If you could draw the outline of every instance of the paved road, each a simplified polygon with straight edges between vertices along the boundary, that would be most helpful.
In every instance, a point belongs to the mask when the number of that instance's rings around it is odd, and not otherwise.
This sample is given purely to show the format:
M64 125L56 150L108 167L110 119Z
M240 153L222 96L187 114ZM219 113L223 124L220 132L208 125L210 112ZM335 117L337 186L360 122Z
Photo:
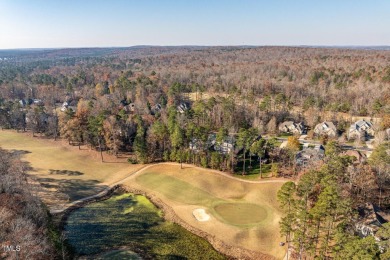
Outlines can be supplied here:
M344 150L356 150L358 151L369 152L374 150L372 148L364 147L357 147L350 145L346 145L340 145L341 149ZM321 144L321 142L316 140L299 139L300 143L305 144L305 143L312 144ZM277 140L282 142L287 141L288 137L276 137ZM269 139L271 137L266 136L262 137L265 139Z

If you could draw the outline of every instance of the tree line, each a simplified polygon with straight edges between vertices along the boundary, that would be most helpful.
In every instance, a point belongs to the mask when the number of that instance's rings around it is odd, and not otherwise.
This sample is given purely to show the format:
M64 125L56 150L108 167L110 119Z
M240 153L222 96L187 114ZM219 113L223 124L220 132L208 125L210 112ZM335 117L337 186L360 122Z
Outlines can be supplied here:
M367 202L378 204L378 200L374 198L379 194L371 192L377 191L379 183L373 183L374 178L368 167L360 165L355 167L350 157L339 155L337 143L333 142L327 145L327 151L325 163L320 167L310 169L302 175L297 183L291 182L285 183L276 195L284 211L285 215L280 222L281 233L285 238L292 253L290 257L300 259L388 259L390 252L390 224L384 224L375 235L379 239L379 243L373 236L359 237L355 225L359 219L357 212L358 207L363 205ZM370 164L380 167L389 167L389 155L385 156L382 151L383 147L373 153ZM390 180L387 176L386 184Z

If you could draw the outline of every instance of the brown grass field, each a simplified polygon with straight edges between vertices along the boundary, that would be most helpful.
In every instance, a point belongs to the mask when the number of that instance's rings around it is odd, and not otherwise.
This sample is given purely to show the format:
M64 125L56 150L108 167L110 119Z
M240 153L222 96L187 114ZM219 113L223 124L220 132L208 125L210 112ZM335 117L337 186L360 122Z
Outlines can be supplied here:
M119 160L104 154L106 163L101 163L99 154L94 151L90 151L84 147L80 151L77 146L71 146L61 141L35 138L31 137L31 133L18 133L14 131L0 131L0 147L4 149L13 150L22 154L22 159L29 163L32 168L29 172L34 179L41 184L41 192L45 202L50 206L72 201L98 193L109 185L122 179L130 173L140 169L143 165L131 165L127 163L125 159Z
M158 164L137 172L144 165L130 165L123 159L118 159L105 155L105 163L100 162L100 154L82 147L82 151L63 142L44 139L34 138L28 133L19 133L8 131L0 131L0 148L18 151L22 154L22 159L28 162L32 168L29 173L43 189L39 194L51 208L59 207L60 203L72 201L95 194L112 184L129 176L136 171L137 173L124 181L125 185L156 195L166 203L173 208L178 217L194 227L204 231L229 244L260 252L277 259L283 259L285 252L285 248L278 245L284 239L280 237L278 223L282 214L277 205L276 194L283 182L248 183L237 179L227 177L210 170L187 165L181 170L179 165L169 164ZM205 208L211 219L206 222L199 222L192 216L192 211L197 208Z

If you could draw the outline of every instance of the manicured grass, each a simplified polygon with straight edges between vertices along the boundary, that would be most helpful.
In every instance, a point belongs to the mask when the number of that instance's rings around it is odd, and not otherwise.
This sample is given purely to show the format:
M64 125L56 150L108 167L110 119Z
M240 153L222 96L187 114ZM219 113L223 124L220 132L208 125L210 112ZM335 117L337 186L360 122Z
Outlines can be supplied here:
M245 169L246 167L245 173L246 174L242 175L243 167L243 158L240 157L238 162L235 168L235 176L242 179L255 180L259 180L260 178L260 166L257 157L253 156L251 164L249 158L246 158L246 162ZM272 176L271 167L272 165L268 163L267 165L263 163L261 167L262 175L262 177L266 178Z
M209 170L190 166L180 170L180 166L168 165L156 165L144 171L135 178L127 180L124 184L129 186L136 185L140 189L155 193L173 208L175 212L183 217L189 216L186 221L194 226L192 213L193 207L203 207L213 216L212 223L204 223L197 227L231 244L262 252L282 259L285 253L283 249L278 246L280 239L278 222L281 215L276 198L276 193L283 183L264 183L254 184L246 183L213 173ZM29 162L33 169L30 173L34 175L48 190L53 191L54 196L59 196L58 191L69 196L70 200L74 200L94 194L103 189L108 185L122 179L130 173L142 167L142 165L131 165L127 163L101 163L99 154L85 150L79 151L77 147L61 146L60 141L42 140L12 131L0 131L0 147L7 149L13 149L21 152L23 159ZM258 205L266 210L267 214L263 221L252 225L238 225L228 221L216 213L214 207L223 203L250 203ZM97 228L104 230L114 228L116 233L122 235L123 227L113 226L116 220L111 219L101 224L96 224ZM105 211L92 211L90 216L80 220L87 224L90 219L99 216L109 218L110 210ZM124 206L120 216L128 216L137 210L133 206ZM177 230L179 226L165 222L160 228L165 227L165 230ZM143 198L138 198L137 203L142 204L146 208L155 206L142 202ZM90 244L88 237L84 237L83 244ZM255 175L248 175L247 179L255 176L255 180L260 178ZM164 250L165 245L161 245L159 249ZM240 215L240 211L230 213ZM128 246L127 242L120 244ZM160 213L156 213L160 220ZM108 246L103 250L109 250ZM131 201L126 202L131 205Z
M214 173L207 169L200 169L196 167L186 166L181 170L180 166L164 165L156 165L147 169L133 180L129 180L126 184L130 186L134 185L139 188L155 194L173 208L176 213L191 224L231 244L262 252L278 258L283 258L285 251L278 245L281 240L279 232L279 222L281 216L276 197L276 193L283 183L246 183ZM210 221L203 223L197 222L192 213L193 208L204 208L211 217Z
M223 200L221 200L204 190L195 187L189 183L163 174L157 173L146 172L136 178L136 181L142 185L152 189L158 191L168 198L182 203L189 204L195 204L207 206L211 206L216 203L223 202Z
M211 259L224 259L224 257L212 248L208 242L200 238L174 223L164 221L159 210L148 200L143 196L130 194L114 194L114 196L106 200L90 204L71 213L65 226L66 235L71 246L73 246L76 253L82 255L96 254L105 250L115 247L126 246L129 250L134 251L153 259L200 259L205 256ZM127 258L120 258L120 254L127 254L127 252L120 251L112 254L120 259L129 259Z
M223 203L214 207L215 212L223 219L227 222L236 225L251 225L259 223L265 220L267 216L267 211L262 207L255 204L247 203Z
M106 185L114 182L141 166L134 166L127 163L108 162L104 163L100 162L100 158L96 152L90 152L84 147L82 148L86 150L79 151L77 147L73 147L68 145L61 145L61 141L46 140L30 137L31 134L19 133L15 131L0 131L0 147L4 149L14 150L22 155L22 159L28 162L32 168L29 173L36 176L39 182L46 188L53 190L57 190L61 193L67 195L71 201L95 194L104 189Z

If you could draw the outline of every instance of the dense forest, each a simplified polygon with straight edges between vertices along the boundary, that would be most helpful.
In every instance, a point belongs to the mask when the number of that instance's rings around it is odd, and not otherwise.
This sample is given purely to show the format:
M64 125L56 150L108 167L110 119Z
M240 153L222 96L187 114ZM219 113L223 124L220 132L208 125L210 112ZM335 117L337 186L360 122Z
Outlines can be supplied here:
M390 154L389 150L390 106L390 52L385 50L279 47L140 47L130 48L0 51L0 127L23 131L30 130L33 135L65 139L72 145L86 145L101 152L102 160L105 152L118 156L127 154L129 163L145 163L159 161L171 161L184 162L244 175L250 173L251 169L274 176L291 178L295 181L284 185L279 195L281 203L287 213L281 224L283 234L295 254L302 259L341 258L346 255L361 254L359 259L372 259L389 256L388 226L383 225L379 231L371 232L380 242L376 243L373 235L361 240L355 227L368 214L357 214L373 204L384 215L390 208ZM325 156L320 160L303 167L297 163L296 156L302 148L297 137L289 136L286 147L280 148L279 125L286 120L303 123L312 139L325 146ZM348 130L355 116L373 120L375 132L374 148L369 159L354 161L341 147L353 146L349 139ZM313 129L322 121L332 121L337 128L334 136L315 136ZM355 144L365 144L359 139ZM358 253L355 248L363 248Z

